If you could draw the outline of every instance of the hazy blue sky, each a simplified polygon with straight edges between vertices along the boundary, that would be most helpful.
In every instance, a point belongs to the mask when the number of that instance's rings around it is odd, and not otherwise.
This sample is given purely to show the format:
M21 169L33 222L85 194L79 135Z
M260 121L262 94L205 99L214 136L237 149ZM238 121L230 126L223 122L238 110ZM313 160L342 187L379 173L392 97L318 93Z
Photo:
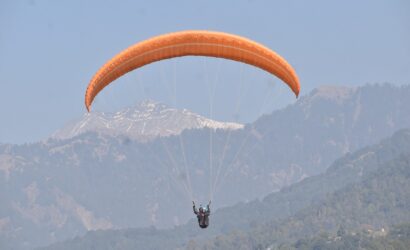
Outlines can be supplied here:
M295 67L302 85L302 96L318 85L343 85L354 86L378 82L389 82L397 84L410 84L410 1L347 0L341 1L274 1L270 0L228 1L132 1L72 0L68 1L40 0L0 0L0 143L19 143L36 141L46 137L72 119L80 117L85 111L83 103L84 92L89 80L99 67L118 52L137 42L158 34L189 29L202 29L224 31L248 37L268 46L283 56ZM283 106L295 100L288 90L276 79L264 72L242 64L221 60L198 58L182 58L152 65L119 80L96 99L93 109L101 111L114 111L147 98L186 108L222 120L233 120L235 116L241 121L248 122L256 118L259 114ZM210 112L209 96L215 92L212 112ZM176 99L174 95L173 86L176 86ZM239 102L239 112L234 112Z

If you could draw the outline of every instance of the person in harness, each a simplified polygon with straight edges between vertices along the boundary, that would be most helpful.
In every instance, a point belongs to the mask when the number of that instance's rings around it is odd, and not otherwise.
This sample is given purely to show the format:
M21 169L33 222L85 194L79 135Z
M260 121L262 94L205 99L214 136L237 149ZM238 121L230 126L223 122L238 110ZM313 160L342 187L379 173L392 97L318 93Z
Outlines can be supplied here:
M203 228L203 229L208 227L209 224L210 208L211 201L210 200L208 204L205 209L201 204L198 211L196 208L194 200L193 202L193 210L195 215L196 213L198 219L199 227Z

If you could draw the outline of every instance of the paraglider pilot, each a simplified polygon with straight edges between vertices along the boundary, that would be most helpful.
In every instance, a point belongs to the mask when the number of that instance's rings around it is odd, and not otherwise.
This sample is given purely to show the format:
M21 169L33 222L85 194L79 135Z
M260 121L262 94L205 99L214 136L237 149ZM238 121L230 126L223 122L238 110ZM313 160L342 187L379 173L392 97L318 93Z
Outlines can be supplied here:
M204 205L203 207L201 204L198 211L196 208L194 200L193 202L193 211L197 216L198 222L200 227L204 229L205 228L207 228L209 224L210 208L211 201L210 200L208 204L205 209Z

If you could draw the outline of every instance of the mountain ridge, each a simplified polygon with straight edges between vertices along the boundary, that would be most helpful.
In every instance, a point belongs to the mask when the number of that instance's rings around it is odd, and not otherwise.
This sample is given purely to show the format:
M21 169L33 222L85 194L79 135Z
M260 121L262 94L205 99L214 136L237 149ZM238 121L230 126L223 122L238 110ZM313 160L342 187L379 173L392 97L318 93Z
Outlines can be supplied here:
M0 219L4 225L0 230L0 235L7 236L9 240L17 239L16 245L26 241L36 246L63 240L82 234L91 229L144 227L151 225L160 228L169 228L184 224L192 217L191 198L184 189L190 177L194 199L199 202L209 200L210 179L214 182L219 172L218 187L213 198L213 211L242 202L253 201L245 206L243 202L237 209L249 213L247 209L259 203L254 201L310 176L323 173L337 159L345 154L375 143L404 127L410 127L410 111L409 86L377 85L366 85L347 91L337 88L315 91L301 98L294 104L265 116L239 130L187 129L177 136L158 137L148 141L136 140L125 135L113 136L89 132L66 140L52 139L32 144L14 145L0 145L0 193L3 201L0 205ZM230 231L231 226L243 227L250 223L239 216L223 227L218 232ZM293 203L295 208L311 201L312 197L298 197ZM273 202L292 197L273 196ZM276 207L274 211L286 211L287 207ZM220 209L221 215L230 211ZM213 231L210 227L204 235Z

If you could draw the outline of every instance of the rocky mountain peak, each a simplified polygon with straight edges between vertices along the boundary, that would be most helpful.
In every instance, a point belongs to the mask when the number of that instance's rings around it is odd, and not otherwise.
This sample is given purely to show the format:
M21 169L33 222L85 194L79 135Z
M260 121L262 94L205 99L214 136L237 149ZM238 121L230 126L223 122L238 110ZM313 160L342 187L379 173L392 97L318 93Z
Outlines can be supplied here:
M50 137L60 139L71 138L86 132L94 132L112 135L125 135L135 139L145 140L154 138L158 136L165 136L176 135L187 129L198 129L202 128L223 129L239 129L244 128L242 124L226 122L221 122L209 119L194 113L186 109L180 110L170 107L165 104L151 100L147 100L138 103L134 106L126 108L115 113L95 112L84 114L82 118L72 122L56 132Z

